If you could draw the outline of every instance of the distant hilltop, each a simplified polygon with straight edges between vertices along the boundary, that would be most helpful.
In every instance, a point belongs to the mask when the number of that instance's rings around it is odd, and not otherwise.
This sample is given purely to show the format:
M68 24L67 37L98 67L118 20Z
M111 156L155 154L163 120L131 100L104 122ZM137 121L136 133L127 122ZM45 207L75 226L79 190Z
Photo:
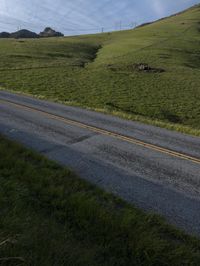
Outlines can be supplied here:
M65 35L60 32L57 32L51 28L50 27L46 27L43 32L40 32L39 37L62 37Z
M58 32L49 27L46 27L43 31L38 34L34 32L24 29L11 33L5 32L1 32L0 34L0 38L13 38L17 39L22 38L36 38L53 37L62 37L65 35L60 32Z

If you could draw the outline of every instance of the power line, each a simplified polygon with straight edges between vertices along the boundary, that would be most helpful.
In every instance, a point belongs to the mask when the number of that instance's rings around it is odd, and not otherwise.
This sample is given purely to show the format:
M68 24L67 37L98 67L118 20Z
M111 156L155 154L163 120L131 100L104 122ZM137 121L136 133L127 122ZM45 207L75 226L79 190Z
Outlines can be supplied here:
M102 26L91 28L80 28L72 27L68 28L64 27L61 27L61 30L66 32L98 32L96 33L100 32L102 33L112 31L116 31L126 29L131 29L135 28L137 24L136 22L132 22L128 24L123 24L122 21L117 22L119 23L115 23L115 25L108 27ZM38 23L28 22L17 20L19 21L15 21L15 27L17 23L17 28L19 31L22 27L22 26L34 28L34 27L39 28L39 24ZM10 22L7 21L9 20L5 20L1 18L0 19L0 23L3 25L14 26L14 23Z

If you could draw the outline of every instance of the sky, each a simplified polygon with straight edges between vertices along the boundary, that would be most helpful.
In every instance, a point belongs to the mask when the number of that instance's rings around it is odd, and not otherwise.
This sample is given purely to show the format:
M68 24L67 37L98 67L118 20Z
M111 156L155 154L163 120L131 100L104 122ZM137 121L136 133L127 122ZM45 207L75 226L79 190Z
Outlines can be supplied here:
M66 35L73 35L125 29L130 28L142 23L152 21L172 14L185 9L193 5L200 3L200 0L0 0L0 31L7 31L12 32L24 28L38 32L42 31L45 27L49 26L57 30L62 32Z

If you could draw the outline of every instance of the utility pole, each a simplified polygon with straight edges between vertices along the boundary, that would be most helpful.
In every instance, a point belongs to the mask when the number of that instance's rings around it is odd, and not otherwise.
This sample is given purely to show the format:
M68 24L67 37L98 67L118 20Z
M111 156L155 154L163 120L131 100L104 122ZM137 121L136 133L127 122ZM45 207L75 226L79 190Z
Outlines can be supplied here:
M116 32L118 29L118 24L119 23L115 22L115 25L114 28Z
M104 27L102 27L101 32L104 33Z
M137 22L131 22L130 27L130 28L134 29L137 25Z
M120 32L122 29L122 21L120 21Z
M131 29L134 28L134 22L131 22L130 27Z

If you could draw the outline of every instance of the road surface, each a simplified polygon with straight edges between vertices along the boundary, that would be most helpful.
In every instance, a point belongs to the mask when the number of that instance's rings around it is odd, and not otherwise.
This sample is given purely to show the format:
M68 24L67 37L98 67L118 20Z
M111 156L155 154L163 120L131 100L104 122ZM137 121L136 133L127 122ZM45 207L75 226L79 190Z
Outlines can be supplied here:
M145 210L162 215L171 223L188 232L200 236L200 138L186 135L152 126L146 125L136 122L128 121L112 116L77 108L40 100L25 96L12 94L4 91L0 91L0 133L20 142L29 147L58 162L71 168L82 177L104 189L117 195L129 202Z

